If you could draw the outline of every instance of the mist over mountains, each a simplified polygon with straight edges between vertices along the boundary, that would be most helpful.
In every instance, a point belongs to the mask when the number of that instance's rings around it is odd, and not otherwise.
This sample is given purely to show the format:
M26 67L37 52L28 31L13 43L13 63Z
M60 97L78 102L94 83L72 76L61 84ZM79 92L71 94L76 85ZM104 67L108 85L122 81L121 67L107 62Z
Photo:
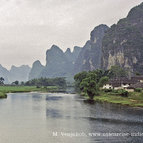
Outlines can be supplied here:
M50 50L47 50L46 57L46 66L39 76L44 77L52 77L61 76L65 77L72 76L77 73L82 71L86 71L95 70L100 68L106 70L110 68L111 66L118 65L126 69L133 74L137 72L143 75L143 18L143 2L141 4L131 9L128 14L126 18L121 19L117 24L113 24L110 28L106 25L102 24L94 28L90 35L90 40L88 40L82 48L77 48L78 50L71 53L70 49L67 49L65 53L57 46L53 45Z
M75 46L72 53L69 47L65 52L56 45L52 45L52 47L46 51L46 65L42 65L38 60L33 63L32 68L28 66L24 65L19 67L12 66L10 71L0 65L0 76L4 77L6 82L12 82L16 80L23 81L30 79L44 77L48 78L61 77L73 77L77 73L83 71L90 71L95 70L101 68L105 70L109 69L111 66L118 65L128 70L132 73L137 73L143 74L143 2L141 4L131 9L126 18L122 19L116 24L113 24L110 28L106 25L102 24L96 27L91 31L90 35L90 39L86 42L84 46L82 47Z
M27 81L28 79L29 74L31 69L28 65L23 65L18 67L14 66L12 66L10 70L8 70L1 65L0 66L0 76L4 78L5 81L3 82L7 84L10 83L11 83L17 80L21 82L22 81Z
M84 71L94 70L98 68L100 68L102 49L101 51L102 45L102 40L104 36L105 32L108 28L108 26L102 24L94 28L90 35L90 40L87 41L84 47L80 48L82 47L75 46L73 52L68 48L67 49L64 53L58 46L54 45L46 52L46 65L45 67L41 65L42 64L38 62L34 62L30 74L29 79L36 78L45 77L49 78L60 77L73 77L76 73L86 70Z
M32 79L33 77L37 78L44 77L48 78L63 77L69 77L73 76L74 72L73 70L74 68L75 62L82 48L75 46L73 52L70 52L72 51L68 48L64 53L58 46L54 45L48 50L47 49L46 56L46 65L44 66L38 61L34 62L29 76L29 79Z

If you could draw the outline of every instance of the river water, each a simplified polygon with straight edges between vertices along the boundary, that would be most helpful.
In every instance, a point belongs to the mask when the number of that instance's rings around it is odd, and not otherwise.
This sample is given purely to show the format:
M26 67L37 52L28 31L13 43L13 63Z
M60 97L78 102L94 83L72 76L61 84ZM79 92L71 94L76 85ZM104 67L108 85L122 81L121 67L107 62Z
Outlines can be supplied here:
M91 104L87 103L83 98L76 94L50 93L16 93L12 94L9 94L7 99L0 100L0 143L97 143L143 143L143 109L135 108L104 103L104 104L99 103Z

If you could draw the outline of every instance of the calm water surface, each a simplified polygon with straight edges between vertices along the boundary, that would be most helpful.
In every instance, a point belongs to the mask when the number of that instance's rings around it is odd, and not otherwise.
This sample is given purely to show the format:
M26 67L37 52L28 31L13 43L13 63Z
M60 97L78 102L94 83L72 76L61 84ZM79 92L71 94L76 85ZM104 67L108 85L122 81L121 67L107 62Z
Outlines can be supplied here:
M82 98L77 95L73 94L54 93L50 94L30 93L15 93L13 94L9 94L7 99L0 100L0 143L97 143L143 143L143 134L141 138L141 133L143 133L143 111L142 109L132 108L114 105L97 103L93 104L86 103ZM110 133L127 133L124 136L113 134L110 136L106 136ZM133 133L136 133L137 137L135 137Z

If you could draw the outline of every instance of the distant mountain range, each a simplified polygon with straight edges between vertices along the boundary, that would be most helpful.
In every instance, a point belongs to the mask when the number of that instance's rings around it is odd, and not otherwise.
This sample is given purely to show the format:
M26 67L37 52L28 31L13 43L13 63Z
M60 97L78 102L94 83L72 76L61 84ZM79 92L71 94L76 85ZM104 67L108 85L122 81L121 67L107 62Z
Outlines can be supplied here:
M38 61L34 62L29 76L29 79L43 77L53 78L54 77L73 77L75 74L84 70L86 71L90 70L94 70L98 68L100 68L101 63L101 59L102 49L101 51L102 45L102 40L106 31L108 30L108 26L104 25L100 25L96 27L95 27L93 31L92 31L90 35L91 35L90 40L86 42L85 46L83 48L76 46L74 48L73 53L69 48L65 51L67 52L63 52L58 46L54 45L46 52L46 66L41 65L40 61Z
M18 67L12 66L11 70L9 71L0 65L0 76L3 76L7 82L11 82L15 80L25 81L29 79L44 77L52 78L53 77L73 77L77 73L83 71L87 71L94 70L100 68L104 69L108 69L112 66L119 65L133 73L137 72L143 74L143 2L141 4L135 7L131 10L126 18L122 19L116 24L112 25L110 28L106 25L102 24L94 28L90 35L90 40L87 41L83 47L75 46L73 52L68 48L64 53L58 46L54 45L49 49L47 50L46 55L46 65L42 65L39 61L35 61L31 69L29 66L24 66Z
M1 65L0 66L0 77L2 77L6 80L3 82L7 83L11 83L17 80L20 81L27 81L28 79L29 74L31 70L31 68L27 65L23 65L19 67L13 66L12 66L10 70L8 70Z
M135 7L131 10L126 18L122 19L116 24L112 25L110 28L106 25L102 24L94 28L90 35L90 38L82 48L77 47L76 51L74 47L74 51L75 52L71 53L70 49L67 49L65 53L57 46L53 45L50 50L47 50L46 57L46 65L44 69L40 71L39 77L48 77L65 76L63 77L72 76L78 72L85 71L94 70L100 68L104 69L108 69L112 66L119 65L124 68L133 73L137 72L143 74L143 2L141 4ZM33 71L33 66L32 69Z
M33 64L31 71L29 75L29 79L36 78L45 77L49 78L60 77L69 77L73 75L74 74L73 71L75 62L81 50L81 48L76 46L74 48L73 53L69 48L65 51L67 52L63 52L58 46L54 45L48 50L47 49L46 56L46 65L44 66L39 62L41 61L35 61Z

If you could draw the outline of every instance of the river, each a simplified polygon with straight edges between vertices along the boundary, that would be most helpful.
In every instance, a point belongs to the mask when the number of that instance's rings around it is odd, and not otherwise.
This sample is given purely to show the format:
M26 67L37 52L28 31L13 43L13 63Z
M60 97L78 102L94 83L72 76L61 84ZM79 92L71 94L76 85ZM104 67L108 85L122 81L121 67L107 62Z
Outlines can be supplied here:
M102 104L100 103L90 104L86 102L83 98L78 95L74 94L52 93L15 93L11 94L8 94L8 98L0 100L0 143L97 143L143 143L143 109L116 105L106 103Z

